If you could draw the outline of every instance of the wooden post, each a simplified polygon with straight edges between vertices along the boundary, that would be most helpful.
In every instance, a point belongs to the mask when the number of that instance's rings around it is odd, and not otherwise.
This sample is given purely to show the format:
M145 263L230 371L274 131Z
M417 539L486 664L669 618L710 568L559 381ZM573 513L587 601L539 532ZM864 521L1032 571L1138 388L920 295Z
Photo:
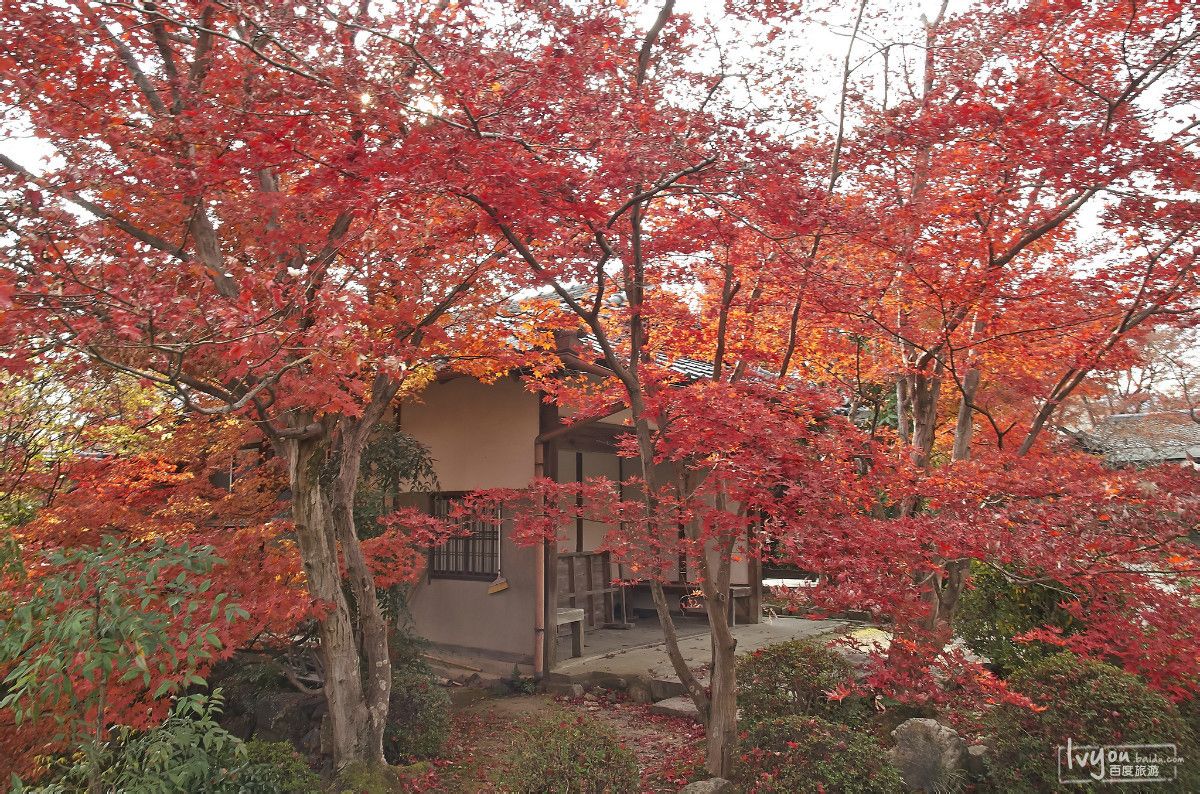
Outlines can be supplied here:
M762 562L756 556L752 556L749 561L748 568L748 577L751 594L748 600L748 623L761 623L762 609Z
M545 573L540 585L543 589L543 624L546 629L541 636L544 673L552 671L557 663L557 615L558 593L558 540L542 543L542 561ZM558 452L556 440L549 440L541 442L535 441L535 475L558 481ZM539 392L539 436L560 425L557 406L544 400L545 395Z

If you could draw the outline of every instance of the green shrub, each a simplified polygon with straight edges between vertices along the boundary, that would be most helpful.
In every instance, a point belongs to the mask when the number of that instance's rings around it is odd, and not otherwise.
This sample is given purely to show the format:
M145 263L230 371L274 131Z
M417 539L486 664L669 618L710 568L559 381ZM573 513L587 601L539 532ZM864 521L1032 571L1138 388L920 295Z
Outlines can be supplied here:
M417 664L410 664L395 669L393 676L388 723L385 729L384 744L385 755L390 763L398 764L413 760L438 757L448 737L450 728L449 697L445 690L436 684L428 668Z
M640 790L640 779L636 756L606 727L590 718L563 713L556 718L546 718L525 729L513 747L506 755L500 771L495 774L493 781L499 790L511 794L620 794Z
M300 754L287 742L266 742L253 740L245 744L245 763L234 776L237 791L247 794L309 794L322 791L322 780L311 769Z
M238 790L233 780L236 770L245 765L245 750L242 742L219 725L216 720L220 712L220 692L215 692L212 697L196 695L178 699L164 723L140 733L119 725L110 732L109 739L90 752L78 751L51 769L51 782L32 789L16 789L51 794L86 790L92 784L104 791L117 791L132 794L184 794L195 791L233 792Z
M977 563L972 565L971 586L961 597L955 616L955 630L972 651L990 660L1004 676L1056 652L1055 648L1039 642L1015 642L1013 637L1043 626L1058 628L1068 635L1076 627L1073 618L1059 605L1068 597L1061 587L1044 584L1020 584L1012 582L1001 571Z
M1176 706L1180 714L1197 740L1200 740L1200 696L1195 696L1190 699L1177 703Z
M747 724L788 716L817 716L831 721L854 724L862 720L868 712L864 699L854 694L839 701L831 700L828 693L842 686L853 685L854 667L840 654L820 643L809 640L795 640L768 647L738 658L738 702L743 722Z
M220 710L220 691L209 697L198 695L178 699L166 721L142 733L118 726L99 754L78 752L51 768L52 780L38 787L16 790L40 794L61 794L85 790L93 779L103 790L135 794L186 794L202 791L218 794L311 794L322 790L321 780L287 742L271 743L256 741L244 743L215 722Z
M150 700L176 694L189 686L205 684L199 672L222 646L221 635L230 624L249 616L243 608L210 591L214 568L225 563L207 546L172 545L163 539L143 543L106 534L99 546L48 550L29 561L39 572L36 589L23 595L19 607L3 614L0 626L0 707L19 725L28 720L53 716L72 749L90 757L85 765L96 789L115 733L102 728L118 716L104 698L118 682ZM5 542L2 565L15 566L13 547ZM189 697L178 702L187 710L208 708ZM171 720L171 727L183 730L183 716ZM142 735L130 735L130 742L149 741ZM164 734L150 731L145 736L161 738ZM95 720L96 712L109 719Z
M889 761L884 749L873 737L842 724L835 723L816 717L790 716L762 721L752 725L743 737L741 751L735 766L735 775L748 791L765 793L838 792L842 794L887 794L904 790L899 774Z
M1009 685L1032 700L1042 711L1002 703L985 716L993 779L1004 792L1035 792L1058 788L1057 746L1064 746L1069 738L1075 746L1175 743L1185 762L1179 766L1179 779L1173 784L1160 784L1158 791L1200 791L1200 776L1193 733L1170 702L1147 687L1140 679L1107 664L1060 653L1032 664L1011 677ZM1071 786L1076 791L1108 790L1101 786Z

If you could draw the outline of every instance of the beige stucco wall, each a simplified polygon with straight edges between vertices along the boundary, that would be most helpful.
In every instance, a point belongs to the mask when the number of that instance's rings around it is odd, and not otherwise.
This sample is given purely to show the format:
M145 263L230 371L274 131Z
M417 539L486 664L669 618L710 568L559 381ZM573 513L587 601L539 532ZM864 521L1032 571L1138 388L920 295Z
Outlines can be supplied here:
M497 487L524 488L534 475L534 440L538 434L538 398L514 379L505 379L492 384L462 378L430 386L419 399L402 404L399 414L401 428L430 448L442 493ZM493 670L507 672L517 663L525 670L533 658L536 585L534 574L536 549L514 544L507 524L502 535L500 568L510 587L500 593L488 594L489 581L426 578L412 592L409 607L415 630L427 640L454 654L491 661ZM401 501L429 510L429 495L412 493Z
M534 440L538 434L538 398L510 377L488 385L469 378L458 378L445 383L435 383L425 390L419 400L405 402L400 409L401 428L427 446L433 455L441 491L466 491L483 488L520 488L526 486L534 475Z

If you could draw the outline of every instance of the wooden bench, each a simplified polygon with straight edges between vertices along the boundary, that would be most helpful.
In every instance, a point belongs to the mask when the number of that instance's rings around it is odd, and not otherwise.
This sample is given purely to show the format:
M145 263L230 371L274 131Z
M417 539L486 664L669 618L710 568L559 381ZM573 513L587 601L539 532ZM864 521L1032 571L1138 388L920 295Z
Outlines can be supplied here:
M585 614L583 608L556 608L556 626L570 625L572 636L572 657L583 657L584 633L584 624Z

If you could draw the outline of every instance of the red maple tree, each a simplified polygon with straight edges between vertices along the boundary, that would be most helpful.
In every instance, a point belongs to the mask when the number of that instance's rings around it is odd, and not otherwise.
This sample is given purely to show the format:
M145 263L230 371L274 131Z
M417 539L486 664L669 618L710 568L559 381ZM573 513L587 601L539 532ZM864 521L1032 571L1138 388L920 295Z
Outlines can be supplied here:
M6 208L10 255L0 277L10 368L62 347L157 386L195 414L240 416L255 425L286 464L296 536L310 594L319 601L336 760L378 760L390 678L374 576L351 516L363 448L394 397L429 381L438 355L471 360L483 376L534 361L540 387L582 412L620 404L632 411L624 454L638 472L625 501L597 483L585 503L624 520L609 547L646 572L675 668L706 720L709 771L726 775L736 732L734 648L726 611L732 557L770 552L821 574L820 604L866 609L895 622L899 640L877 682L930 690L929 659L942 651L972 560L1018 565L1022 576L1063 575L1092 611L1155 642L1190 677L1164 617L1189 594L1157 586L1195 567L1179 538L1192 506L1142 494L1137 476L1108 474L1046 442L1055 411L1095 370L1121 362L1154 323L1188 321L1195 307L1194 127L1173 114L1195 98L1197 26L1182 2L1080 4L1050 0L942 12L924 26L922 54L914 58L863 2L842 7L851 35L834 77L833 125L819 123L822 101L803 90L794 56L807 19L786 3L729 3L721 21L686 15L667 0L646 20L621 3L241 4L197 2L94 6L82 1L30 13L14 2L1 40L4 100L55 154L46 170L0 155L13 200ZM525 357L490 330L496 296L549 287L532 340L554 327L586 332L588 378L546 380L544 350ZM708 688L682 662L658 571L663 555L684 553L699 570L715 654ZM569 514L569 487L537 483L525 510L527 537L544 542ZM1099 626L1073 646L1094 653L1109 636ZM1102 236L1084 234L1080 213L1095 205ZM1193 494L1192 473L1179 473L1168 494ZM339 461L332 486L319 482L320 461ZM379 553L413 560L401 545Z

